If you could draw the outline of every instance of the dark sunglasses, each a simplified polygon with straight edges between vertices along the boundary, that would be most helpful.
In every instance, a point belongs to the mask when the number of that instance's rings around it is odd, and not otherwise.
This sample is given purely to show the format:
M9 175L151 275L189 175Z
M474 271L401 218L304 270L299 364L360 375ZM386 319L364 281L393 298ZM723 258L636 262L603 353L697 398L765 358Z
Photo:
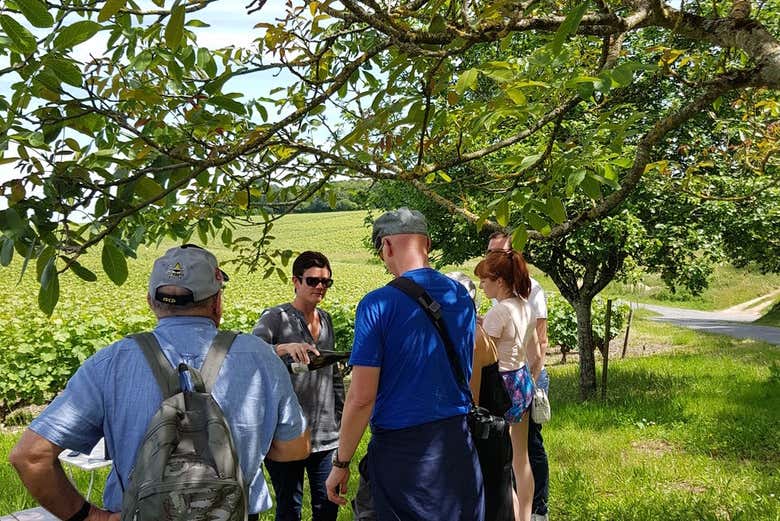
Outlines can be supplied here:
M306 285L313 287L317 287L317 285L322 284L326 288L330 288L333 284L333 279L329 278L310 277L306 277L296 276L296 278L303 282L305 281Z

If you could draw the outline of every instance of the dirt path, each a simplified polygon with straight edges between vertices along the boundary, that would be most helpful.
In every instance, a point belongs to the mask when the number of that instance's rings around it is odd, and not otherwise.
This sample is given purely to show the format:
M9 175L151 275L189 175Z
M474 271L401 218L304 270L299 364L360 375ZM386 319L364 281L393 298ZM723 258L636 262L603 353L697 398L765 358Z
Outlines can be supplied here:
M777 296L780 295L780 288L767 294L729 308L722 310L723 313L747 313L754 314L756 319L757 319L772 306Z

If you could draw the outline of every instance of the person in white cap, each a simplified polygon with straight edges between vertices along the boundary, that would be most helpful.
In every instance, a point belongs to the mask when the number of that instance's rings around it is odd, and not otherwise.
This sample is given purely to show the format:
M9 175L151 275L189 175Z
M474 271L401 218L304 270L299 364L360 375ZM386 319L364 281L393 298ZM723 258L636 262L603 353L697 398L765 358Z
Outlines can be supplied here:
M150 419L160 406L163 397L150 367L137 341L128 337L106 347L87 359L69 381L65 389L25 431L9 458L27 488L43 507L61 519L72 521L95 520L118 520L124 491L128 487L130 473ZM219 371L211 393L227 419L248 489L248 510L251 519L273 506L260 463L266 455L280 461L303 459L310 453L310 439L303 414L292 388L286 367L268 344L253 335L239 334L235 339ZM147 301L158 322L153 334L167 359L175 367L182 362L199 369L218 330L222 315L222 287L227 278L213 254L195 244L171 248L155 261L150 278ZM104 510L88 503L68 480L57 458L65 447L87 453L103 436L114 465L104 489Z

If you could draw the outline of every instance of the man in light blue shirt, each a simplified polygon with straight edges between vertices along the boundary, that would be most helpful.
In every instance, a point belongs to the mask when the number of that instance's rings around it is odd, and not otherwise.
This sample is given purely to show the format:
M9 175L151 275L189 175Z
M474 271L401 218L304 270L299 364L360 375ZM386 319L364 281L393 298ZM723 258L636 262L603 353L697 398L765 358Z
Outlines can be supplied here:
M62 519L119 519L122 497L149 421L160 406L162 396L148 363L135 340L125 338L101 350L84 362L68 383L65 389L30 426L11 453L10 459L27 488L43 507ZM271 508L271 500L261 467L263 459L268 456L279 462L304 459L309 454L310 442L304 418L283 363L268 344L253 335L242 334L237 336L218 374L212 393L227 419L248 489L248 512L255 514ZM222 312L222 286L227 277L218 267L216 258L208 251L192 244L170 249L156 261L151 275L147 300L158 321L154 333L166 357L174 367L182 362L199 369L218 330ZM107 450L114 463L104 491L104 510L88 504L67 479L57 458L64 447L87 453L101 437L105 437Z

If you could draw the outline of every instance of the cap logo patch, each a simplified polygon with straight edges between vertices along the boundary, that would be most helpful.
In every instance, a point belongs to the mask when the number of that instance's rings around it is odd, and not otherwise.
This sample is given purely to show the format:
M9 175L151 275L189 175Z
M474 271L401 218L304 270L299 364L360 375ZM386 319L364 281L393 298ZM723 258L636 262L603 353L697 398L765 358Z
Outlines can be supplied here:
M181 279L183 276L183 270L181 265L178 261L174 266L170 267L166 274L169 279Z

